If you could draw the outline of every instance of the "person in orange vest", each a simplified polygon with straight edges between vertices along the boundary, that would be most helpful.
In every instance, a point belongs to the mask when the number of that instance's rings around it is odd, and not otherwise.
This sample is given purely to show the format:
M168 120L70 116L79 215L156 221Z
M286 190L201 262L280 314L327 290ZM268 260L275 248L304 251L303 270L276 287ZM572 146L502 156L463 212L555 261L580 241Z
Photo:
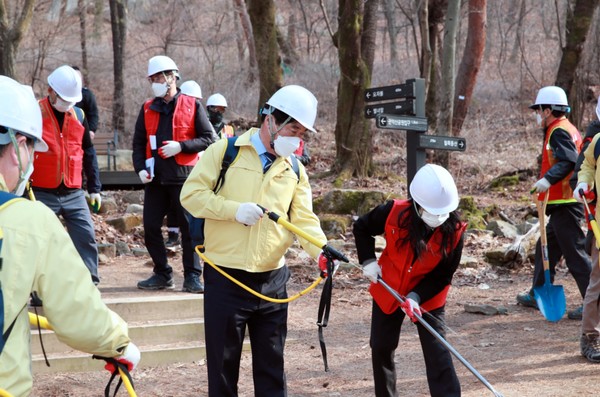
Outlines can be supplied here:
M138 282L137 287L145 290L174 289L173 270L169 264L162 232L163 221L171 206L175 206L181 235L183 270L184 276L183 291L193 293L202 293L204 289L200 279L202 268L194 258L187 221L179 200L181 188L199 158L198 153L204 150L217 139L203 107L198 99L181 93L176 84L179 74L178 67L172 59L166 56L158 55L149 59L147 77L153 91L154 98L147 100L142 106L135 126L132 157L135 171L145 186L143 219L145 244L154 263L153 274L150 278Z
M376 397L392 397L397 396L394 354L398 345L403 320L407 316L416 324L424 356L430 394L434 397L457 397L461 395L461 387L453 365L450 352L416 319L415 314L425 315L424 319L440 334L445 335L444 317L446 300L453 276L459 265L463 249L466 226L455 211L459 204L459 197L454 180L449 172L441 166L428 164L418 170L409 186L411 198L403 200L391 200L376 207L356 221L353 228L358 258L363 267L363 275L372 282L369 289L373 298L370 340L375 391ZM378 260L375 253L375 239L376 235L385 235L386 246ZM406 300L401 305L379 282L380 278Z
M554 86L547 86L539 90L534 104L529 107L535 111L537 123L544 130L544 136L540 177L532 187L532 191L538 194L537 199L541 201L549 194L546 212L549 218L546 228L550 274L553 282L556 263L564 256L568 268L576 283L583 299L588 286L591 269L591 260L585 249L585 235L580 227L584 217L583 206L573 198L573 191L569 183L582 143L582 138L577 128L567 120L566 115L570 110L566 94L562 88ZM533 288L544 284L544 274L542 258L541 242L539 238L536 244L535 263L532 288L517 295L516 301L523 306L537 308L537 304L534 297ZM575 309L568 311L568 319L580 319L582 308L578 305Z
M206 106L209 119L214 128L215 131L219 138L225 138L232 137L235 135L233 126L227 124L222 120L227 109L227 102L224 96L219 93L217 93L210 96L207 100Z
M86 178L90 204L98 210L101 205L99 170L95 151L84 112L74 104L82 100L82 81L79 73L68 65L63 65L53 71L48 77L48 96L39 101L43 120L43 138L50 148L47 152L36 154L31 184L36 198L52 209L57 216L62 216L72 240L88 269L95 284L99 284L98 265L98 253L93 222L83 188L83 169Z

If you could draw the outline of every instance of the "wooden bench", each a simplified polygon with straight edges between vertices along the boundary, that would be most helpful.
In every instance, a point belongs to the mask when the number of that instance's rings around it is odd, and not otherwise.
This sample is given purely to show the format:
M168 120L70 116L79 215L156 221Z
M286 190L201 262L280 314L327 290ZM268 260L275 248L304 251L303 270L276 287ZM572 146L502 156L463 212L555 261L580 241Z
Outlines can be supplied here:
M107 167L109 171L112 170L116 171L117 167L116 164L117 156L118 138L118 134L115 130L114 133L96 132L94 137L93 142L97 155L105 155L107 158ZM112 162L112 168L110 167Z

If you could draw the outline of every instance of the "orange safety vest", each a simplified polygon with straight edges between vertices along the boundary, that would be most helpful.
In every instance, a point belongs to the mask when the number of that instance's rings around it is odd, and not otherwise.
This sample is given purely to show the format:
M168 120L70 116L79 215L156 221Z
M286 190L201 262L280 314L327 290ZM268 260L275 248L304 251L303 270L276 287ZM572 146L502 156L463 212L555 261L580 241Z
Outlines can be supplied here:
M582 139L580 134L576 127L569 122L567 118L563 116L553 122L548 126L543 148L540 178L543 178L550 168L556 164L557 160L549 144L551 137L554 131L559 128L564 130L568 133L576 146L578 153L582 145ZM572 172L560 181L550 186L547 192L546 192L538 194L538 200L543 201L546 193L549 193L548 204L570 203L577 202L573 197L573 191L569 183Z
M387 284L401 295L405 296L429 274L434 268L438 266L443 257L441 248L442 234L440 229L436 228L419 257L415 258L413 250L407 242L399 246L400 240L405 238L408 233L407 229L398 227L398 215L412 204L410 200L394 200L393 208L387 218L385 229L386 246L378 262L381 266L382 278ZM399 303L380 283L371 283L369 290L375 301L384 313L391 314L399 307ZM446 285L444 289L435 296L427 301L419 303L424 310L429 311L439 308L445 305L450 285ZM467 225L463 223L456 231L453 250L455 248L465 230Z
M196 138L195 125L196 99L181 93L177 98L173 118L172 130L173 140L179 142ZM160 113L153 111L150 107L154 99L149 99L144 104L144 118L147 138L146 151L146 158L151 158L152 154L150 144L150 136L155 135L158 128ZM175 156L176 163L182 166L194 166L199 158L198 153L185 153L181 152ZM157 146L161 146L162 142L157 142Z
M229 125L223 125L222 129L220 130L218 134L219 134L220 138L226 139L235 135L233 126Z
M35 152L34 169L32 176L32 186L42 188L53 189L58 187L62 181L67 188L82 188L83 152L82 144L85 128L79 120L73 108L64 114L62 130L59 126L48 98L47 97L39 101L42 115L43 127L43 139L50 149L46 152Z

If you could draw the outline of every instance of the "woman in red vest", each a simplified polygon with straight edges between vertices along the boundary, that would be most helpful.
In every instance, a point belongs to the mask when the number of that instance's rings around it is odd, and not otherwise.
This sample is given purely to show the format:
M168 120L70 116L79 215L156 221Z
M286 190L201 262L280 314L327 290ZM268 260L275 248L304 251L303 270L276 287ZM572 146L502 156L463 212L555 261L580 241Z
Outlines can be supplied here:
M412 199L392 200L373 209L355 222L354 233L359 261L363 266L363 274L371 281L370 292L374 300L372 313L370 342L376 397L397 396L394 356L398 343L403 321L406 315L416 324L424 356L431 396L448 397L461 395L460 386L449 351L442 345L416 320L415 313L424 314L424 318L439 333L444 335L444 308L452 278L459 264L463 247L463 236L466 226L459 218L455 211L459 203L457 188L451 175L445 168L428 163L418 171L410 185ZM375 254L375 236L385 234L386 246L378 260ZM406 298L404 304L400 304L379 282L380 278Z

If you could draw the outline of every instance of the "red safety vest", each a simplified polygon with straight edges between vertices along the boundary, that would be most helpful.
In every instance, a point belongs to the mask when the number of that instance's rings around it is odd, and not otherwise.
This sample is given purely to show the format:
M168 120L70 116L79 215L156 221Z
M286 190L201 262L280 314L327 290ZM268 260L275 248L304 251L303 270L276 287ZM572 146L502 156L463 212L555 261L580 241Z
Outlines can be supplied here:
M42 188L53 189L58 187L61 183L70 188L82 188L83 153L82 142L85 128L78 119L74 109L70 109L65 115L61 130L59 126L48 98L47 97L39 101L43 123L43 139L50 149L46 152L35 152L34 169L32 176L32 186Z
M402 296L406 296L428 274L437 266L443 258L441 248L442 234L439 228L436 228L420 256L415 259L413 251L408 242L398 246L400 241L407 236L407 230L398 226L398 214L413 204L409 200L394 200L393 208L387 218L385 229L386 246L381 255L379 262L382 272L382 279ZM399 307L399 302L380 284L371 283L369 290L375 301L384 313L391 314ZM430 311L444 306L450 285L447 285L442 291L432 298L419 304L424 310ZM463 223L456 231L453 250L458 243L467 225Z
M552 133L559 128L568 132L576 146L578 153L582 145L582 139L580 134L576 127L569 122L567 118L563 116L553 122L548 126L543 148L540 178L542 178L551 167L558 162L549 144ZM577 202L573 197L573 192L569 182L572 172L560 181L550 186L547 192L549 193L548 203L553 204ZM538 200L543 201L545 197L546 192L538 194Z
M181 93L177 98L173 118L172 130L173 140L179 142L196 138L195 123L196 99ZM146 154L146 158L151 158L152 156L150 145L150 136L155 135L158 128L160 113L149 109L154 99L149 99L144 104L144 118L147 137ZM198 153L185 153L181 152L175 156L176 163L182 166L194 166L199 158ZM162 146L162 142L157 142L158 147Z

